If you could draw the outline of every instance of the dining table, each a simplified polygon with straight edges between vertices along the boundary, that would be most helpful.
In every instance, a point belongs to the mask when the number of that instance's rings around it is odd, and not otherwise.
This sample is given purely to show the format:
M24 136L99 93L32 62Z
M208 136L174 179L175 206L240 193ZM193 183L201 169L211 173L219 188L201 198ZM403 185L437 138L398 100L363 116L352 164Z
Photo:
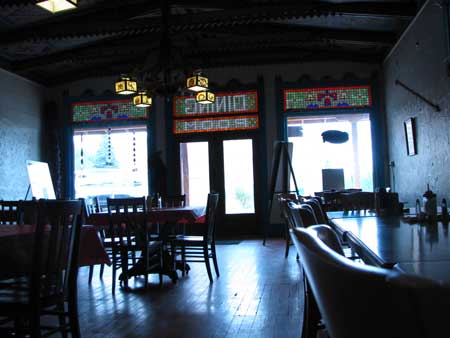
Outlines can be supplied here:
M31 253L33 249L35 225L27 224L5 224L0 226L0 278L7 278L28 271L32 260ZM111 261L103 246L102 242L95 227L91 225L83 225L80 234L80 243L79 266L87 266L99 264L105 264L110 265Z
M418 220L410 215L377 216L376 214L369 214L352 217L342 214L340 218L338 213L328 213L331 224L341 236L361 258L367 264L393 269L404 272L415 274L445 283L450 283L450 247L449 222L440 220Z
M175 261L171 251L168 247L170 244L170 234L175 224L189 225L194 227L197 231L203 229L205 222L205 206L186 206L184 207L174 207L148 208L146 211L146 219L149 225L158 225L159 230L157 239L163 241L163 274L168 276L175 283L178 279L177 269L183 269L183 263ZM109 214L105 212L91 214L86 221L100 230L109 228ZM128 270L127 274L129 277L142 275L141 263L139 259L136 264ZM191 268L186 263L185 267L188 271ZM119 274L119 281L122 278Z

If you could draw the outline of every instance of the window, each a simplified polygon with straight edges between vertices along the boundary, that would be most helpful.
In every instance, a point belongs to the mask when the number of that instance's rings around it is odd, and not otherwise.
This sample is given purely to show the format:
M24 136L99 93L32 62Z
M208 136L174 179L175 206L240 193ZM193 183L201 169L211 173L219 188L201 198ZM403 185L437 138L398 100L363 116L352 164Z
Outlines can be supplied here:
M339 114L334 115L317 115L289 117L287 120L288 140L293 143L293 149L292 160L294 171L301 195L312 195L316 192L323 190L322 181L322 169L343 169L344 174L345 188L360 188L364 191L373 191L373 177L371 131L369 114ZM339 144L324 142L321 134L328 130L337 130L347 132L350 138L347 142ZM295 187L291 179L291 188Z
M99 196L100 202L104 206L107 197L143 196L148 195L147 130L145 126L128 126L123 127L75 129L73 134L74 154L74 181L76 198L94 196Z

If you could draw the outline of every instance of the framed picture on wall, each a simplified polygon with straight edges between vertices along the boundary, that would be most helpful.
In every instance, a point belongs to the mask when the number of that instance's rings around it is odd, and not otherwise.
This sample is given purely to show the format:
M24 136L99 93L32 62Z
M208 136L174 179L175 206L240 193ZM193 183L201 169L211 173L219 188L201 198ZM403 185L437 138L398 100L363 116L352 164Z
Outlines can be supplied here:
M415 131L415 120L414 118L410 118L405 121L404 122L404 128L406 144L407 152L408 156L412 156L417 154L416 146Z

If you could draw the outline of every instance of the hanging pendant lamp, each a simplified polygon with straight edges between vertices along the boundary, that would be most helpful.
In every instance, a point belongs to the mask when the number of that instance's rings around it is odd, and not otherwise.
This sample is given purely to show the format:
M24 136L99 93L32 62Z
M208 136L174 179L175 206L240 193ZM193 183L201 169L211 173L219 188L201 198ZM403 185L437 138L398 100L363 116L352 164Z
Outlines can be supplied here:
M200 71L195 71L193 75L187 79L186 84L187 89L188 89L195 92L199 92L207 89L208 87L208 78L204 76L202 76Z
M215 94L209 90L207 88L206 90L198 92L196 96L196 102L202 104L207 104L214 103L215 99Z
M36 4L42 8L43 8L53 13L55 13L66 10L73 9L77 7L77 0L42 0L40 1L36 1Z
M152 105L152 98L148 96L146 90L140 90L137 95L133 97L133 102L136 107L148 107Z
M137 91L137 83L128 76L124 75L122 75L115 83L115 93L117 94L126 95L135 94Z

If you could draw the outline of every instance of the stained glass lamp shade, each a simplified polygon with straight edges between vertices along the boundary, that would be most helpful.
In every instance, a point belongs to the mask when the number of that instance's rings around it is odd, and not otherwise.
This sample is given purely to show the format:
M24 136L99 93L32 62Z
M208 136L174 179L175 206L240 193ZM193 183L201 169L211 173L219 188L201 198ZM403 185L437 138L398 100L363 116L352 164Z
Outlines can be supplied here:
M76 8L77 6L77 0L47 0L43 1L37 1L36 4L41 7L53 13Z
M152 98L150 97L148 97L147 92L144 90L140 90L137 95L133 97L133 103L138 107L147 107L151 106L152 102Z
M126 95L135 94L137 91L137 83L129 77L125 76L121 76L115 83L115 90L116 94Z
M202 77L200 73L195 73L195 74L187 79L186 84L187 89L192 90L190 91L198 92L206 90L208 87L208 78L204 76L203 75Z
M212 92L208 90L204 90L197 93L196 98L196 102L201 104L205 104L214 103L215 99L215 94Z

